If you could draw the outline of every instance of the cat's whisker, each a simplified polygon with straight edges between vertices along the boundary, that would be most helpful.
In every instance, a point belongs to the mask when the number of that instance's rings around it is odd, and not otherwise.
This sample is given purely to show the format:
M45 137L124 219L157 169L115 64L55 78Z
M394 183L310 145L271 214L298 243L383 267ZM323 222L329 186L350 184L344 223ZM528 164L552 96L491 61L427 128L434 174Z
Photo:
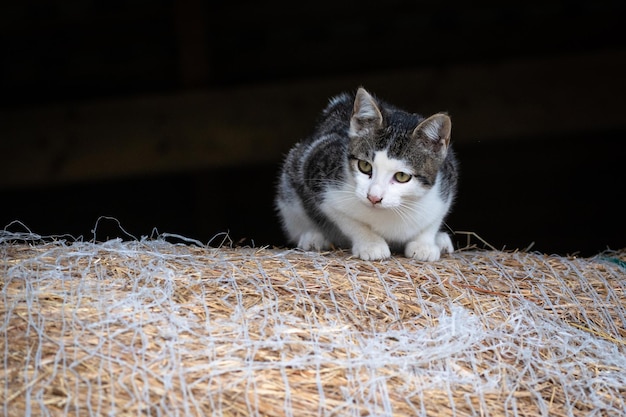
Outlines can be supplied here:
M405 226L410 226L413 221L414 223L415 219L415 214L414 216L415 211L408 207L402 204L401 205L393 208L394 213L398 215L398 216L402 221Z

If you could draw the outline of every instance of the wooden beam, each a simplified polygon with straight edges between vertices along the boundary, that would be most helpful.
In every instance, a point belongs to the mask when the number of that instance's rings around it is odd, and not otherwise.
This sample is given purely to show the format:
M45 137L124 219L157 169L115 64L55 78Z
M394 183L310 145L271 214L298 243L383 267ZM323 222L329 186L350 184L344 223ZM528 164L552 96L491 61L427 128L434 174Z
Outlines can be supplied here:
M453 120L453 141L461 143L612 130L626 130L626 82L626 51L618 50L584 54L464 65L447 68L432 68L244 87L215 91L199 91L176 94L60 104L36 108L4 109L0 111L0 187L9 187L114 178L248 164L277 162L294 142L310 132L318 115L330 96L363 85L382 98L412 111L425 114L448 110Z

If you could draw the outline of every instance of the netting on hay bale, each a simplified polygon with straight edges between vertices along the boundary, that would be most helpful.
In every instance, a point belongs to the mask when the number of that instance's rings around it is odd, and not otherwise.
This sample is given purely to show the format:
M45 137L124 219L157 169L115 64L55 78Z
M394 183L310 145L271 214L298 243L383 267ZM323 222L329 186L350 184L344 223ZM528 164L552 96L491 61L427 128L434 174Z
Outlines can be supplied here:
M626 413L626 361L625 250L583 259L550 256L534 253L467 250L458 252L433 263L422 263L399 257L380 262L364 262L341 252L323 254L264 248L207 248L158 240L90 242L16 242L17 236L6 232L0 236L0 389L4 415L90 416L94 415L241 416L304 416L311 415L368 416L612 415Z

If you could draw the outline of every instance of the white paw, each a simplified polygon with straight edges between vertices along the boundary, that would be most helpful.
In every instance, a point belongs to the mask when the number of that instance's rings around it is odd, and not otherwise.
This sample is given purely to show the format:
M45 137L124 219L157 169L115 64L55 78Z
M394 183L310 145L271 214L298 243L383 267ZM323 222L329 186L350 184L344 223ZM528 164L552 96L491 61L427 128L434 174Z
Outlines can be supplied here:
M418 241L409 242L405 248L405 255L406 257L415 259L419 261L435 261L439 259L441 254L441 250L439 246L433 242L434 243L429 243Z
M380 260L389 258L391 256L391 252L388 245L385 241L378 242L358 243L352 246L352 254L358 257L363 260Z
M435 239L436 244L440 249L441 253L451 253L455 250L454 249L452 242L448 234L444 232L438 232Z
M308 251L312 250L316 251L327 250L330 246L330 242L326 239L322 233L315 231L309 231L301 235L298 243L298 247L304 250Z

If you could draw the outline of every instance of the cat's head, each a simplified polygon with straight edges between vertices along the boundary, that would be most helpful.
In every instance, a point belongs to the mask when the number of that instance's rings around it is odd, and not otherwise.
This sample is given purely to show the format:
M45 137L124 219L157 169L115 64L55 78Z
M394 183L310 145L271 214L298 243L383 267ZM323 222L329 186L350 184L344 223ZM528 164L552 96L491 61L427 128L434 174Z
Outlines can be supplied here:
M383 208L393 208L402 206L408 201L416 201L432 188L448 151L451 132L451 121L448 115L439 113L424 119L416 115L404 112L376 99L362 88L356 92L349 130L350 141L349 146L350 172L358 198L368 205Z

